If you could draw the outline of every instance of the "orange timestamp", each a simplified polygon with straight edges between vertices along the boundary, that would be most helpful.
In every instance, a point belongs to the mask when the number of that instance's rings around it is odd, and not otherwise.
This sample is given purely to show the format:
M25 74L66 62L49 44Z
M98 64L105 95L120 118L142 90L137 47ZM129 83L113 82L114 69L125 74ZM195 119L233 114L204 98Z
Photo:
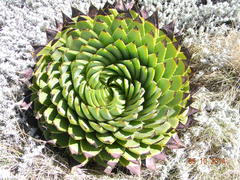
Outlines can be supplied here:
M229 160L225 158L207 157L209 158L187 158L187 162L190 164L194 164L198 162L200 162L202 164L207 164L216 165L225 164L229 162Z

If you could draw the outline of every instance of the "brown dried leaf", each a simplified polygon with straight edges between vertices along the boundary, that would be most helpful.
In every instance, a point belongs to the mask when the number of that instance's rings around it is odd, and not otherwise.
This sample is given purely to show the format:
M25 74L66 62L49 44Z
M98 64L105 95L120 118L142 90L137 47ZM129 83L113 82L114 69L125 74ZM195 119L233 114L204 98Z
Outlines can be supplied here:
M148 158L144 161L146 161L146 167L149 169L154 171L155 169L156 171L156 166L155 159L153 158Z
M27 80L31 79L31 78L33 74L33 69L31 68L29 68L24 71L20 73L23 77L24 78Z
M115 6L116 9L122 11L126 11L127 9L123 1L124 0L118 0Z
M72 17L76 17L82 15L86 15L78 9L73 7L71 7L72 13Z
M198 112L199 112L199 110L190 106L189 105L189 109L187 115L188 116L190 116Z
M35 56L46 46L42 45L37 45L31 44L31 45L33 48L34 49L33 56Z
M63 23L63 27L69 25L73 23L73 20L65 14L62 12Z
M57 30L61 31L60 30L62 29L63 25L64 24L60 22L56 19L55 18L55 23Z
M22 101L20 105L20 109L23 110L27 111L31 106L32 104L32 102L28 103L24 101Z
M54 38L58 32L58 31L50 29L47 29L46 32L47 40L48 42L54 39Z
M109 166L105 168L104 172L109 175L110 174L112 173L113 168Z
M98 10L92 3L89 8L88 14L90 17L94 17L98 14Z
M173 135L169 141L168 140L167 147L170 149L176 149L185 148L185 145L182 143L177 134L176 134L174 135Z
M151 16L146 19L147 20L154 24L158 29L159 26L158 19L159 21L158 16L158 11L155 11Z
M134 164L132 163L127 166L125 167L133 174L139 176L141 175L141 165L137 164Z
M107 1L104 6L103 9L107 9L114 8L114 5L111 4Z
M162 152L152 157L155 158L157 160L163 161L167 159L167 157L165 153L165 152L162 151Z
M141 10L140 9L141 16L145 19L149 18L148 17L148 13L145 8Z
M132 2L128 2L125 4L126 8L126 9L130 10L128 9L132 9L133 5L134 7L135 1L130 1Z

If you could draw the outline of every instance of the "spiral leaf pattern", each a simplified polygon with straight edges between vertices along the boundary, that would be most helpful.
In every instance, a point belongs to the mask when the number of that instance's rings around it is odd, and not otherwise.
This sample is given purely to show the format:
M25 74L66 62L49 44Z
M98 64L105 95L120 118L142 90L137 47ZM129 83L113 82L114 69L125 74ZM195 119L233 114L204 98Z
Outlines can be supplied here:
M187 119L186 112L186 105L189 98L189 86L188 75L190 71L188 64L189 59L178 44L177 39L168 35L166 31L158 29L153 23L143 18L135 11L130 9L125 11L107 8L98 11L92 5L88 16L74 9L72 19L64 15L64 26L48 44L37 54L38 58L36 65L31 88L33 92L32 98L36 115L39 119L39 124L45 136L49 141L63 148L69 148L71 155L84 166L91 158L106 167L105 172L110 172L119 163L129 169L132 173L139 174L142 160L151 161L159 155L173 134L179 122L185 123ZM148 167L153 169L150 163L146 163Z

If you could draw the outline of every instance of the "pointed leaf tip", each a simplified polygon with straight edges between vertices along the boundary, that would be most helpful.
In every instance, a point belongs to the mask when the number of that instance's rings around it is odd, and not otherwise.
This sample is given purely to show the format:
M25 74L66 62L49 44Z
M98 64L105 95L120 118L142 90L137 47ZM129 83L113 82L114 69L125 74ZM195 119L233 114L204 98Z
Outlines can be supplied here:
M141 16L145 19L149 18L148 17L148 13L145 8L141 10L140 9Z
M114 5L111 4L107 1L104 6L103 9L109 9L114 8Z
M56 143L56 140L48 140L47 143L52 145L54 146L58 145Z
M174 135L173 135L169 141L168 140L167 147L170 149L176 149L185 148L185 145L182 143L177 134L176 134Z
M128 10L133 8L133 6L135 3L135 1L133 0L134 1L127 2L125 5L126 9L128 9Z
M73 23L73 20L65 14L62 12L63 24L63 26L69 25L69 24Z
M117 159L120 158L122 154L115 153L111 153L111 155L112 157Z
M190 60L191 59L191 55L187 48L183 47L182 48L181 47L182 51L187 58L187 60ZM188 62L189 64L189 61Z
M92 3L89 8L88 16L89 15L90 17L94 17L98 14L98 10Z
M162 152L158 154L153 156L153 158L155 158L157 160L163 161L167 159L167 157L165 153L165 152L162 151Z
M182 129L188 128L187 124L189 123L186 123L185 125L180 122L179 122L178 126L176 128L177 130Z
M105 168L104 172L109 175L110 174L112 173L113 168L112 168L109 166Z
M31 44L31 45L33 48L34 49L33 56L37 56L37 54L46 46L42 45L37 45ZM37 59L36 58L36 60L37 60Z
M61 30L63 26L63 24L56 19L55 20L55 25L57 29L57 30Z
M99 9L97 15L107 15L108 13L104 10L106 9Z
M29 103L23 102L20 104L20 109L26 111L31 107L32 103L33 102Z
M180 42L178 41L174 42L173 43L174 46L177 50L180 45Z
M141 168L139 164L135 164L131 163L125 167L133 174L139 176L141 175Z
M174 36L175 23L173 20L172 22L164 26L161 30L163 30L172 41Z
M175 37L179 43L180 44L182 44L183 38L182 31L180 31L176 33L175 36Z
M151 170L155 171L156 170L156 166L155 159L153 158L148 158L144 161L146 161L146 167Z
M195 108L194 109L191 105L188 110L187 116L190 116L198 112L199 112L199 110Z
M133 10L138 13L140 13L140 7L138 1L138 0L137 1L133 1L132 4L131 10Z
M187 121L186 124L182 124L181 122L179 123L176 129L185 129L190 127L194 125L194 123L198 122L192 118L194 117L190 116L189 116Z
M76 17L82 15L86 15L78 9L74 7L71 7L72 13L72 17Z
M123 1L124 0L118 0L115 6L116 9L122 11L126 11L127 9Z
M46 34L48 42L52 40L53 38L54 40L54 38L58 32L58 31L50 29L47 29L46 32Z
M164 29L169 32L174 33L175 26L175 22L173 20L172 22L164 26L163 29Z
M118 162L116 161L110 161L112 160L108 161L107 163L112 169L116 166Z
M32 48L33 46L34 51L38 50L40 47L41 49L45 47L44 45L39 45L31 44Z
M154 24L157 28L159 27L158 18L158 11L156 10L151 16L146 19L147 20Z
M23 77L24 78L28 80L31 79L31 78L33 74L33 68L29 68L24 71L20 73Z

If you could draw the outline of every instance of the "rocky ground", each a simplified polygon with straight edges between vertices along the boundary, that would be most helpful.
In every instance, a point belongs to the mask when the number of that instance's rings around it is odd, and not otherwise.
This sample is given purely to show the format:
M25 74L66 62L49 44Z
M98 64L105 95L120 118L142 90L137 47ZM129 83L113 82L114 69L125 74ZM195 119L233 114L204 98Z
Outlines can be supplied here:
M161 0L156 1L144 0L140 2L147 7L148 12L159 10L160 25L166 25L174 20L176 27L176 31L181 31L184 36L184 45L190 49L192 56L192 66L195 72L191 82L201 87L195 95L195 101L194 106L201 111L194 116L198 123L188 129L180 132L181 138L186 148L169 152L167 160L158 164L158 169L155 173L144 169L140 178L124 174L120 169L115 175L107 176L102 174L94 168L89 167L84 169L71 169L71 165L63 152L47 146L39 137L36 128L19 106L23 98L23 94L26 89L26 83L24 79L24 71L35 64L32 57L33 48L30 44L42 44L46 43L45 29L53 28L55 19L61 20L61 10L69 15L71 5L86 12L91 1L84 0L0 0L0 141L0 179L122 179L202 179L240 179L240 84L240 0ZM93 4L97 7L101 7L105 1L93 0Z

